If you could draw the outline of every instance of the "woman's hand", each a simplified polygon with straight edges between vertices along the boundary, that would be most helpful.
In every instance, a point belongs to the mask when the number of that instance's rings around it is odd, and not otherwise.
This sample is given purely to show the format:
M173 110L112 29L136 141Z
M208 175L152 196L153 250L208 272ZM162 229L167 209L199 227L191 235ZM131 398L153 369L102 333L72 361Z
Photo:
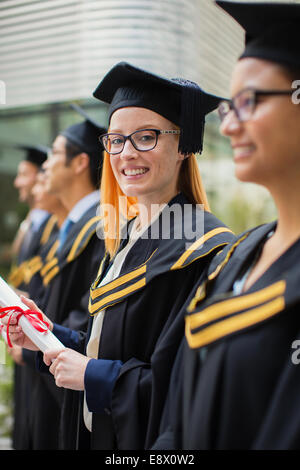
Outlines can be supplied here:
M50 366L50 371L54 376L57 387L62 387L74 390L84 390L84 377L87 364L91 358L83 355L71 349L66 348L62 350L49 350L44 352L44 361L46 365Z
M19 314L14 312L11 316L2 317L1 322L7 327L9 321L9 336L12 344L19 346L23 348L35 351L40 350L24 333L21 326L17 322L16 316ZM53 329L53 324L47 317L36 305L33 301L21 295L22 302L31 310L36 311L42 313L44 321L46 321L49 325L49 330L52 331Z
M7 353L11 356L15 363L21 366L22 366L25 364L23 359L22 352L22 348L18 346L14 345L13 347L7 347Z

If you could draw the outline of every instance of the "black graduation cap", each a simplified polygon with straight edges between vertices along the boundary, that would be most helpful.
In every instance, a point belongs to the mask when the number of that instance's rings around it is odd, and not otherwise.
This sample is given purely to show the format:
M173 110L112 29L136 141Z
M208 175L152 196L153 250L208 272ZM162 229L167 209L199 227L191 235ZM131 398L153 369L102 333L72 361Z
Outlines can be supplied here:
M224 1L218 0L215 2L228 13L242 26L245 31L245 49L240 58L247 57L254 57L275 62L284 65L295 67L300 67L300 56L299 52L300 34L300 4L290 3L273 3L261 2L257 3Z
M32 163L39 167L41 167L41 166L47 158L50 148L40 145L33 145L21 144L16 146L17 149L25 151L25 155L23 159L24 160Z
M93 94L96 98L110 104L109 111L109 120L115 110L123 107L134 106L146 108L158 113L180 127L179 150L185 154L202 152L205 115L214 110L222 98L206 93L196 83L182 79L167 79L143 70L125 62L120 62L109 71L97 87Z
M59 134L62 135L68 139L72 143L80 148L84 152L90 155L98 155L99 157L99 152L103 152L103 147L99 140L99 136L107 131L105 127L100 126L100 124L93 119L80 107L75 104L71 104L71 107L76 111L83 117L86 118L82 122L71 125Z

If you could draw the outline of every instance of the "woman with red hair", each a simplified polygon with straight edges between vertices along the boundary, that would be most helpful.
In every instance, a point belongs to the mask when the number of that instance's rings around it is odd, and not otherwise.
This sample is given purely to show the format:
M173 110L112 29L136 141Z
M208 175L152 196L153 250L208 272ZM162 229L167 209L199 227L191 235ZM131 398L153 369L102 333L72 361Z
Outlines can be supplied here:
M179 312L213 256L235 237L230 230L210 213L195 155L202 150L205 115L215 109L221 99L205 92L195 83L183 80L168 80L125 63L119 63L104 77L93 96L109 104L109 131L100 137L105 150L101 187L101 202L103 222L99 235L105 237L106 255L102 261L98 276L90 290L89 309L92 319L86 343L79 334L57 325L51 326L54 332L69 349L62 351L47 351L44 359L59 386L84 391L83 410L84 426L90 431L91 449L141 449L147 447L155 440L168 385L171 366L183 333L184 320ZM28 347L28 340L21 335L18 340ZM67 403L65 409L68 420Z

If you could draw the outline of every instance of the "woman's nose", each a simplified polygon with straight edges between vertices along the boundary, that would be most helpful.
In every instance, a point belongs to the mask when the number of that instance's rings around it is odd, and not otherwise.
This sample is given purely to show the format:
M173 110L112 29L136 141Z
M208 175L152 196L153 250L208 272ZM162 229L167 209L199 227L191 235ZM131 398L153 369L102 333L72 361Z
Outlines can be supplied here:
M229 136L238 132L241 130L242 123L239 120L234 111L235 110L231 110L227 115L222 122L220 126L220 133L226 136Z
M14 187L18 188L20 185L20 180L19 176L15 176L17 177L14 179Z
M129 138L125 142L124 147L121 153L120 154L120 158L127 159L136 158L138 154L138 152L135 148Z

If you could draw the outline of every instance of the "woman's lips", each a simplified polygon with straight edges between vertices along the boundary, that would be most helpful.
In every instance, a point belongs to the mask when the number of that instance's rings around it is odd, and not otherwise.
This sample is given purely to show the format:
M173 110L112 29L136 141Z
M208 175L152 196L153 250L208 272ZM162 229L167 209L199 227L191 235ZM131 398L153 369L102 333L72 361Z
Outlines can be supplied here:
M255 147L252 145L235 145L234 147L233 145L234 159L236 160L250 156L250 154L254 151Z
M135 177L143 175L149 171L149 168L144 167L142 168L124 168L121 173L127 177Z

